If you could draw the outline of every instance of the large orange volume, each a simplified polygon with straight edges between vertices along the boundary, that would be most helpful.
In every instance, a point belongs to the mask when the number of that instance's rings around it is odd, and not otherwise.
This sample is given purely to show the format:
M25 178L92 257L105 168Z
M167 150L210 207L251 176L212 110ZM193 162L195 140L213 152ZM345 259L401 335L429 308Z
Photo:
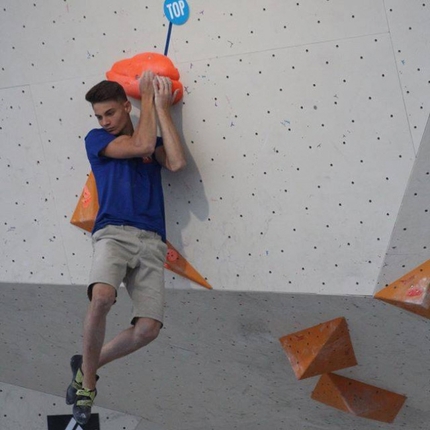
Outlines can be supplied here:
M345 368L355 366L357 363L349 333L347 323L344 317L340 317L321 324L284 336L279 339L286 353L297 379L303 379Z
M173 103L177 103L183 97L183 84L179 81L180 75L178 70L174 65L172 61L166 56L158 53L145 52L145 53L138 54L131 58L121 60L113 64L112 68L106 74L107 79L113 81L117 82L122 85L127 95L136 99L140 99L139 84L139 80L145 70L151 70L155 74L161 76L169 77L172 82L172 95L176 89L178 92Z
M383 422L392 423L406 400L405 396L371 385L332 373L322 375L312 393L311 398L327 405L348 413L358 416Z

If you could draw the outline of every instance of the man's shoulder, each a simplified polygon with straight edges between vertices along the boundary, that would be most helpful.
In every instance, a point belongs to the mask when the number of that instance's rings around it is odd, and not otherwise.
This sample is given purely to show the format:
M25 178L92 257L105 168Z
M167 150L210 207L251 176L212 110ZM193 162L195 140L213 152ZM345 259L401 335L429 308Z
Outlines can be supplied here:
M101 136L105 136L110 134L105 130L102 128L95 128L91 130L90 130L85 137L85 141L90 140L97 138L100 138Z
M92 129L85 137L85 144L88 158L90 162L94 162L100 158L100 153L115 137L102 128L97 129Z
M100 146L99 150L104 147L108 144L115 139L115 136L109 133L101 127L96 129L92 129L85 137L85 143L87 147L94 147L98 148Z

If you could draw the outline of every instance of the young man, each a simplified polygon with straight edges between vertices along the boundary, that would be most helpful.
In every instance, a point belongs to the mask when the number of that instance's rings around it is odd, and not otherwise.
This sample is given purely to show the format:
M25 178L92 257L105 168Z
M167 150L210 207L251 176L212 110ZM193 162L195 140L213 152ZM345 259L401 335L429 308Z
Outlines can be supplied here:
M73 416L80 425L88 422L96 392L97 369L114 360L129 354L147 345L157 337L163 322L164 292L163 269L167 249L166 242L164 208L161 178L161 166L175 172L185 167L185 158L181 141L170 114L170 109L173 99L170 79L147 71L142 76L139 84L141 96L141 114L135 130L130 117L131 107L123 88L115 82L102 81L86 93L86 100L90 102L101 128L90 131L85 139L87 153L96 181L100 207L92 234L94 252L88 291L90 303L84 323L83 354L73 356L71 360L73 379L67 390L66 402L73 405ZM131 326L117 335L113 340L104 344L107 313L115 302L118 288L123 281L134 305ZM157 137L157 121L161 132L161 137Z

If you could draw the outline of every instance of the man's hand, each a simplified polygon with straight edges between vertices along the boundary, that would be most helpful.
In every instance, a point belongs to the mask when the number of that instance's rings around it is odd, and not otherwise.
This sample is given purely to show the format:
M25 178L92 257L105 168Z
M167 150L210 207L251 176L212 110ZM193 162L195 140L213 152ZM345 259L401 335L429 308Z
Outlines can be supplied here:
M152 71L148 70L143 73L143 74L140 79L139 83L139 87L140 93L142 98L149 98L151 99L151 101L154 96L154 90L153 81L155 77L154 73Z
M163 140L163 146L158 147L155 152L155 156L158 162L164 167L171 171L175 172L183 168L186 164L186 162L180 136L172 119L170 108L177 93L177 89L172 96L172 83L169 77L164 77L156 76L153 81L154 91L154 103Z
M157 110L168 110L172 104L174 100L178 90L177 89L172 96L172 83L169 77L155 76L153 80L153 87L155 98L155 106Z

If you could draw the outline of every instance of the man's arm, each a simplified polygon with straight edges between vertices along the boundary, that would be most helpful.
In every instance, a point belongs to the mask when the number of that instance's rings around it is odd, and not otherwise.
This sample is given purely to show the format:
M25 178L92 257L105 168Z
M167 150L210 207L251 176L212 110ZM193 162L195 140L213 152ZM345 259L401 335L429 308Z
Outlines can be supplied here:
M131 136L125 135L120 136L113 140L103 151L103 155L112 158L129 158L150 156L154 152L157 135L157 130L156 117L154 105L154 91L153 86L154 74L150 71L145 71L140 80L139 85L141 95L140 114L139 120L136 128Z
M164 167L173 172L177 171L185 167L186 163L184 152L180 137L171 117L170 109L176 93L172 97L171 90L172 87L170 78L164 77L156 76L154 80L155 108L158 119L163 140L163 146L156 149L155 155L158 162Z

